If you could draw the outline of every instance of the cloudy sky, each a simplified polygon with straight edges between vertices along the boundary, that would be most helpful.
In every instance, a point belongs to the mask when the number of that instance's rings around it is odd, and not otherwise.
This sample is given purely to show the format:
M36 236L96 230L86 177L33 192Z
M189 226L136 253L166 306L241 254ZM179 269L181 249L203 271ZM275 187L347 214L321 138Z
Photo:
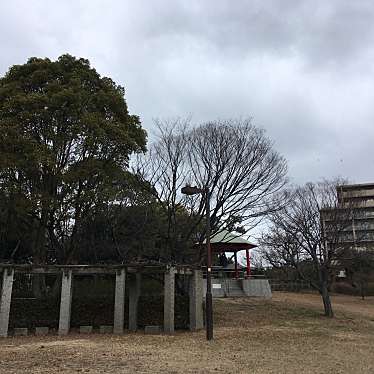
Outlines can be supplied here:
M187 0L63 0L0 0L0 75L4 74L10 65L24 63L31 56L55 58L64 53L87 58L100 73L111 77L126 88L126 97L131 113L140 115L145 129L152 131L152 118L191 116L194 122L220 118L252 117L256 125L265 128L276 147L288 160L290 180L298 183L333 176L347 177L353 182L374 182L374 2L370 0Z

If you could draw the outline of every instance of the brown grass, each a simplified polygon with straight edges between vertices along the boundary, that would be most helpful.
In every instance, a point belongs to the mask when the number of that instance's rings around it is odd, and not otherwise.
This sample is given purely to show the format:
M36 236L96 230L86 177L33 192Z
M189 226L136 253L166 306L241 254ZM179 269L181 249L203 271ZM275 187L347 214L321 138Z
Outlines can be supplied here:
M173 336L152 336L139 333L120 336L102 335L81 336L76 334L62 339L56 336L13 338L0 340L0 373L132 373L350 373L374 373L374 297L364 301L350 296L336 296L333 300L337 317L331 320L322 317L321 302L317 295L306 294L275 293L272 301L266 301L255 299L223 299L215 301L215 340L207 344L204 331L196 333L180 332Z

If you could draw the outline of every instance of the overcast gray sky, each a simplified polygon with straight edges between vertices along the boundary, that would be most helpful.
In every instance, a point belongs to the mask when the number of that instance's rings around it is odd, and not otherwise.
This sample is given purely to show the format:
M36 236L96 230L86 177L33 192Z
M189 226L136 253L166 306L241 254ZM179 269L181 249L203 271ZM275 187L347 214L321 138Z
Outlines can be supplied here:
M0 0L0 75L4 74L10 65L24 63L31 56L55 58L64 53L87 58L100 73L111 77L126 88L126 97L131 113L140 115L145 129L152 130L152 117L192 116L194 122L220 118L253 117L255 125L265 128L277 149L288 159L290 180L300 183L325 177L338 176L347 177L353 182L374 182L373 168L374 160L374 0L251 0L198 0L132 0Z

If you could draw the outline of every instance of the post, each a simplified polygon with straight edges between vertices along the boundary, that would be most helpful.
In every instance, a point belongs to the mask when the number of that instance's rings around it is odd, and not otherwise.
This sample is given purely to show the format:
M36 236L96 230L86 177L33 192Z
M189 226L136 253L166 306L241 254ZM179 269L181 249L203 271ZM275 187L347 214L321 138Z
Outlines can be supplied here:
M203 189L187 185L181 189L181 193L188 195L193 195L201 193L204 198L205 194L206 202L206 226L207 262L207 270L206 279L207 283L206 296L206 330L207 340L213 340L213 312L211 276L212 264L211 252L210 241L210 202L210 192L208 187Z
M211 273L212 261L211 256L210 237L211 233L210 232L210 193L208 187L205 192L206 192L206 226L207 234L206 232L207 238L206 240L207 244L207 280L206 303L206 332L207 340L213 340L213 311L212 294L211 287L212 289L211 280Z
M164 279L164 332L171 334L174 333L174 315L175 293L175 269L172 267L165 272Z
M115 294L114 317L114 326L113 330L114 334L122 334L124 329L124 315L125 293L126 270L124 268L116 273Z
M135 281L130 282L129 287L129 330L132 331L136 331L137 329L137 323L138 305L139 297L141 293L141 273L136 273L135 277L136 277Z
M190 330L195 331L203 328L204 323L203 312L203 280L202 271L198 270L194 270L191 278L190 287L189 307L190 323Z
M59 326L58 335L67 335L69 331L70 327L71 312L72 292L72 279L73 275L71 270L66 272L64 271L62 275L61 292L60 310L59 321Z
M8 333L9 320L11 301L12 292L14 277L14 269L4 269L3 274L3 279L0 297L0 337L7 337Z
M238 267L237 255L237 251L234 252L235 266L235 278L237 279L239 278Z
M246 249L246 272L247 278L250 278L251 273L250 264L250 259L249 255L250 257L249 249Z

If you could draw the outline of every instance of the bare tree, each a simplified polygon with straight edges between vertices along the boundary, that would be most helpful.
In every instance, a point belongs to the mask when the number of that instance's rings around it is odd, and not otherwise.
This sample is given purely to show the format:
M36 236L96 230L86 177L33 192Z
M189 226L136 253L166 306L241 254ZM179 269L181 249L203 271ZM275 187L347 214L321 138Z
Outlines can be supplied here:
M261 241L261 246L266 260L276 267L289 266L295 268L301 278L308 281L321 295L326 316L333 317L333 311L329 291L333 276L334 270L341 259L343 259L347 249L344 240L345 231L349 226L352 218L353 210L347 206L341 207L337 198L336 185L342 183L337 181L324 181L319 183L309 183L302 187L296 187L288 191L289 203L282 210L272 213L270 221L271 223L267 233L263 234Z
M247 230L257 225L260 219L270 212L279 208L279 199L277 193L285 186L287 168L285 160L273 148L273 144L265 135L264 131L252 125L251 120L231 120L229 121L218 121L206 123L192 130L189 135L189 144L188 161L192 174L192 178L199 186L210 189L211 195L212 208L211 217L213 226L217 229L223 227L231 229L242 229Z
M142 156L137 156L133 167L135 173L146 181L152 186L154 195L167 220L167 231L165 234L165 240L166 250L169 254L171 259L175 259L177 217L177 211L180 206L183 198L179 193L180 189L185 183L189 173L186 168L187 148L188 143L186 136L187 128L190 126L189 119L183 119L178 118L163 121L159 120L154 121L157 129L156 140L149 148L148 152Z
M175 212L182 207L190 219L183 234L183 240L201 240L205 237L203 221L206 200L200 196L182 196L179 189L185 184L196 185L202 189L210 191L211 211L211 226L214 232L224 229L246 231L259 223L263 217L279 208L280 204L278 192L286 185L287 162L273 149L273 144L265 135L264 131L253 126L250 120L235 120L210 122L193 127L188 120L178 119L174 121L157 121L158 133L158 140L151 145L146 158L138 161L136 167L138 172L154 186L154 191L160 203L168 211L169 229L169 244L173 246L171 238L177 224Z

